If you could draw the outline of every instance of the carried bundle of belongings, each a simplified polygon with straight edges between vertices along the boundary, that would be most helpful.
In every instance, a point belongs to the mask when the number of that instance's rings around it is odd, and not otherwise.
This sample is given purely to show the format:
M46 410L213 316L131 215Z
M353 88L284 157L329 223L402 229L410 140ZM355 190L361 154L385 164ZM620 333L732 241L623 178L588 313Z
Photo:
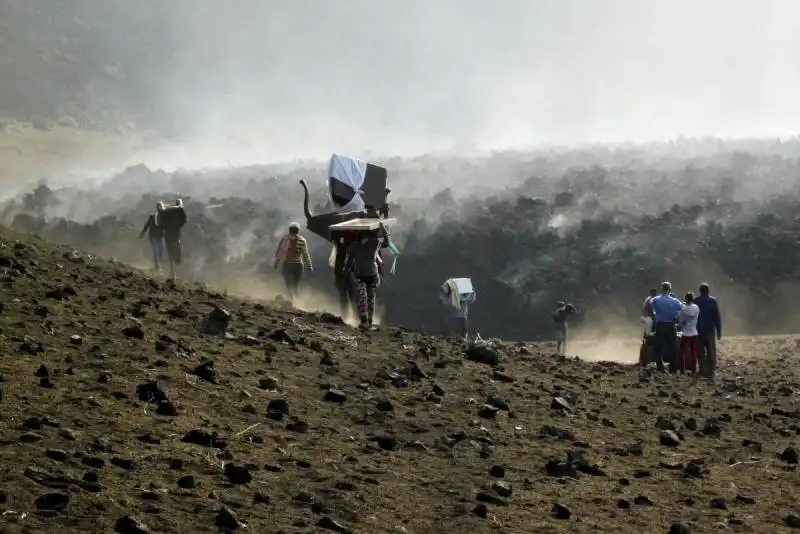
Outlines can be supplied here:
M307 187L305 207L308 230L334 243L329 263L333 266L338 263L336 259L347 245L357 238L360 232L370 232L391 226L396 220L388 217L389 212L388 207L387 170L383 167L345 156L333 154L330 161L328 176L328 188L332 204L337 212L312 216L307 207L308 196ZM389 247L395 258L390 272L394 273L399 250L389 237ZM379 261L382 267L383 258L379 256Z
M164 210L156 213L155 224L159 227L164 229L169 233L170 230L174 230L182 228L187 223L187 218L182 199L178 199L174 204L169 205L165 205Z
M468 308L476 299L476 292L473 287L472 282L470 278L450 278L444 282L440 290L440 299L444 304L454 308L457 316L464 317L468 316Z

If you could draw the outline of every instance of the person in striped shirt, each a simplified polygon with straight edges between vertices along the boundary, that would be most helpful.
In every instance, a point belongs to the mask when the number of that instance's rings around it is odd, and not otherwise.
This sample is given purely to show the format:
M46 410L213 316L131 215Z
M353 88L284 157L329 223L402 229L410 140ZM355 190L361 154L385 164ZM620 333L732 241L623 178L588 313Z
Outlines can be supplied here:
M277 271L281 265L284 278L292 303L297 296L300 282L306 269L310 273L314 272L307 240L299 233L300 227L298 223L292 222L289 228L289 233L282 238L276 251L273 263L273 269Z

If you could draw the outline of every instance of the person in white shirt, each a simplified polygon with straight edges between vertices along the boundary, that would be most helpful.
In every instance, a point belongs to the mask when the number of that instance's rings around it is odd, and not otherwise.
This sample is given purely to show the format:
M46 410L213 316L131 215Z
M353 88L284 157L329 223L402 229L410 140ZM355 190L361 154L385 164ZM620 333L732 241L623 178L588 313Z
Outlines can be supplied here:
M694 375L697 369L699 352L699 340L697 326L700 311L698 306L694 302L694 293L688 292L685 296L685 306L679 314L678 321L682 334L679 353L680 371L683 374L687 368L687 362L690 366L690 374Z

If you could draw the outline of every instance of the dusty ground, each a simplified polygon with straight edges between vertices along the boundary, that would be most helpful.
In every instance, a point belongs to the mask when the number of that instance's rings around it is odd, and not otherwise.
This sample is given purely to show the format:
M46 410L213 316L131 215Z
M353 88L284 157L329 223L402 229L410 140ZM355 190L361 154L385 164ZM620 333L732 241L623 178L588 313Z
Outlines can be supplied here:
M463 347L449 341L389 327L364 335L328 316L273 309L191 287L174 287L134 271L4 230L0 247L0 375L0 506L1 532L212 532L235 529L248 532L532 532L789 532L800 525L800 479L797 469L800 428L798 346L794 339L736 340L724 345L724 360L717 383L692 382L686 377L641 376L635 368L614 363L559 360L548 346L497 344L498 366L465 360ZM226 336L201 333L198 328L216 304L233 314ZM197 367L210 359L212 372Z

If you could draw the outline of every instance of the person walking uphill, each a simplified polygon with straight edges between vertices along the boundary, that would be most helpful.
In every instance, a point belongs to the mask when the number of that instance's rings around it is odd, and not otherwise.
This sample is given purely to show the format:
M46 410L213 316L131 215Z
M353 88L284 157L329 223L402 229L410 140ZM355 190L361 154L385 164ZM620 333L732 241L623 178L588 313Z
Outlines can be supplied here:
M273 266L274 271L282 264L283 275L292 303L298 295L300 283L306 267L310 273L314 271L307 241L299 232L300 228L298 223L294 222L289 225L289 232L280 241L274 257Z
M164 212L165 207L163 202L157 202L156 213L151 213L148 218L139 236L140 240L147 232L150 246L152 251L154 266L154 271L161 272L161 260L164 248L164 230L156 224L157 215Z
M456 279L452 278L445 281L439 292L439 297L442 303L454 310L454 314L459 328L460 337L465 340L469 340L469 308L476 300L476 291L472 287L470 279ZM462 281L468 283L467 292L463 292L459 286Z
M378 255L380 248L388 246L388 242L386 230L382 224L378 230L369 232L359 232L358 239L349 245L348 254L349 269L354 274L356 289L356 302L360 323L359 328L363 330L374 330L373 322L376 297L377 290L380 284L380 278L378 262Z
M677 354L678 349L676 323L678 315L684 308L684 304L679 300L671 295L671 283L663 282L661 288L661 294L651 299L650 303L655 315L655 328L654 353L659 371L665 371L664 364L669 362L670 368L670 373L676 373L678 369Z
M578 312L572 304L562 301L559 302L557 307L553 314L553 319L556 324L557 351L559 355L566 355L568 336L568 321L569 317Z
M699 307L699 316L697 327L700 350L700 375L709 379L713 379L715 374L717 359L717 348L716 343L721 337L721 330L722 324L719 306L716 298L710 295L710 288L706 282L699 285L699 296L695 298L694 303Z
M685 372L688 367L693 376L697 371L699 348L697 325L700 311L698 306L693 302L694 296L693 292L688 292L684 297L685 306L679 314L678 322L682 333L679 352L681 373Z
M174 281L176 278L176 272L177 268L182 262L182 247L181 238L182 230L187 222L187 218L182 199L177 199L174 205L167 207L162 211L156 213L156 225L164 229L164 240L166 248L168 260L170 264L170 278Z

